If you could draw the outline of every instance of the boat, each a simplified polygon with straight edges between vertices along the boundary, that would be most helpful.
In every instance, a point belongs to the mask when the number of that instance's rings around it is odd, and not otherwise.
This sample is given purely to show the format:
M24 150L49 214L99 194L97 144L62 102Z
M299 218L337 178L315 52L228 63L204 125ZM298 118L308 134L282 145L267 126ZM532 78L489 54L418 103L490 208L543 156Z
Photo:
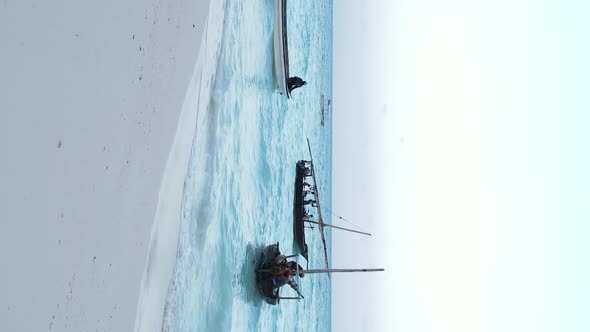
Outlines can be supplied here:
M289 278L294 279L295 275L301 278L306 274L311 274L341 272L377 272L384 271L384 268L341 269L303 269L298 263L291 265L287 265L295 261L287 262L287 259L298 256L296 255L283 256L279 248L279 242L265 247L262 251L259 263L256 270L256 283L265 302L271 305L278 305L281 300L300 300L305 298L299 289L298 285L295 281L292 287L298 296L280 296L280 289L289 283Z
M322 93L320 100L320 104L321 126L324 126L325 124L326 106L324 96ZM329 106L329 98L328 100L328 108Z
M309 252L305 237L305 233L306 223L315 225L319 228L324 254L325 268L329 268L327 244L326 242L324 228L328 227L370 236L372 235L366 232L342 227L330 224L326 224L323 220L320 198L317 188L318 183L315 174L315 166L311 149L310 143L308 138L307 142L310 160L301 160L296 163L296 169L293 208L293 227L294 241L298 247L299 253L308 261ZM316 202L311 206L316 208L317 217L316 220L309 218L305 218L306 214L306 200L308 203L311 199ZM314 190L305 190L304 187L306 182L306 178L310 178L313 186L309 186ZM309 198L305 199L305 191L313 191L313 199Z
M303 189L306 173L305 161L299 161L296 165L296 172L294 190L293 215L293 229L295 241L299 249L301 256L308 260L308 246L305 239L305 224L304 220L305 212L305 208L303 202L304 198Z
M287 34L287 12L286 14L287 5L286 0L275 0L275 11L274 34L274 66L276 83L276 87L279 92L289 98L291 97L290 92L288 88L289 70L288 43Z
M256 283L265 302L272 305L277 305L281 299L302 299L303 297L299 292L297 296L285 297L280 297L280 291L281 287L287 284L287 278L282 277L275 272L272 268L279 266L282 262L277 262L277 258L281 253L279 247L279 242L265 247L262 251L257 269L256 270ZM285 260L297 255L284 256Z
M331 106L331 99L327 98L327 104L325 101L325 97L322 93L320 100L320 104L321 126L325 126L325 120L326 116L329 116L329 114Z

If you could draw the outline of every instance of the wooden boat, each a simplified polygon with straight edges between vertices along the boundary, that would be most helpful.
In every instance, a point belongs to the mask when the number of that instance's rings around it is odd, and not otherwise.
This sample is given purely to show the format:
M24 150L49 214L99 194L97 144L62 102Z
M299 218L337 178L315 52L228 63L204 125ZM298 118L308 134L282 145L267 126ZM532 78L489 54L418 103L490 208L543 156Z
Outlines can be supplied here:
M297 296L280 296L280 289L289 282L289 277L285 276L284 272L289 269L289 276L302 278L306 274L328 273L339 272L374 272L385 271L381 268L373 269L302 269L299 264L295 264L295 271L288 267L287 260L298 255L282 256L279 247L279 242L265 247L262 252L258 266L256 270L256 283L265 302L272 305L280 304L280 300L299 300L304 298L300 291L296 282L291 286L297 294Z
M307 139L308 148L310 156L310 160L301 160L297 162L296 167L293 210L293 227L294 239L301 255L308 261L308 247L305 237L305 232L306 224L311 224L316 225L319 229L324 251L325 267L329 268L327 245L325 237L324 228L329 227L356 233L370 236L370 233L360 231L324 223L322 213L319 194L317 188L317 180L315 176L315 167L309 141ZM307 181L311 182L314 194L313 197L315 204L310 206L316 208L316 213L315 220L304 218L306 210L305 202L312 198L304 198L304 183Z
M296 163L296 172L294 190L293 215L293 229L295 241L299 249L299 253L308 261L308 246L305 239L305 224L304 220L305 212L303 193L303 185L307 171L303 160Z
M262 296L266 303L273 305L278 304L281 299L299 299L303 298L299 293L297 297L280 297L280 288L287 284L288 279L273 272L273 267L276 267L281 263L276 260L281 253L279 247L279 242L265 247L262 252L258 266L256 270L256 282ZM291 256L286 256L285 259L296 256L295 254Z
M287 11L286 13L287 5L286 0L275 0L275 11L274 34L274 66L276 85L277 90L288 98L292 97L291 96L288 88L289 70L288 41L287 36Z

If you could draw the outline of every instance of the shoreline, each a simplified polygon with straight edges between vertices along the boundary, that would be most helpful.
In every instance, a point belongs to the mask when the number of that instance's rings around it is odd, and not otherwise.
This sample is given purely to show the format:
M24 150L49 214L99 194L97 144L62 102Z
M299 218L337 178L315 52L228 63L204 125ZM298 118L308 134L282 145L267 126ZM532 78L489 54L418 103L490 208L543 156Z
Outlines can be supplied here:
M215 23L223 22L223 17L211 17L212 13L218 14L223 12L222 6L218 8L211 4L200 45L200 52L193 70L193 74L187 89L177 127L175 138L169 153L160 189L157 207L151 231L149 248L140 288L135 325L135 331L161 331L169 286L172 278L176 263L180 225L182 221L182 201L185 181L190 161L193 144L196 132L199 128L199 120L208 109L213 85L220 43L220 39L223 25L214 27Z

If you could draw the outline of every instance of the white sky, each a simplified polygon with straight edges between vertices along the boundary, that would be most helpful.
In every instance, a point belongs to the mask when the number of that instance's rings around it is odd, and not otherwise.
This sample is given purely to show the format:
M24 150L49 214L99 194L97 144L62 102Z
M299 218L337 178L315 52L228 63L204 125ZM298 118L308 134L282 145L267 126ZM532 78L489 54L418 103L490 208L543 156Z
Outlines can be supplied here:
M334 73L333 120L334 132L333 209L376 235L371 238L334 232L333 267L384 266L388 272L374 275L333 275L333 330L339 331L590 331L588 312L590 305L590 239L590 101L590 44L587 36L590 29L590 5L583 1L523 1L507 0L483 1L386 0L366 2L339 0L334 2Z

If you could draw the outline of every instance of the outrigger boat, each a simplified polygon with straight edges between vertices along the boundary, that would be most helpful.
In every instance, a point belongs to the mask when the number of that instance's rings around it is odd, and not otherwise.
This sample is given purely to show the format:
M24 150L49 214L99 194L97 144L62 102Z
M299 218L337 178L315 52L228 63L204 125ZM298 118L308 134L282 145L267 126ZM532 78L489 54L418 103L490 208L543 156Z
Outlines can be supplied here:
M303 183L308 172L304 161L299 161L296 165L296 173L294 191L293 214L293 228L295 241L299 249L299 253L308 261L308 247L305 238L305 227L304 218L306 215L304 205Z
M334 225L324 223L321 208L315 173L315 168L309 140L307 141L310 157L310 161L302 160L298 161L296 165L296 172L294 194L293 219L293 224L294 238L300 254L308 261L308 247L305 238L305 233L306 223L318 225L323 245L325 262L325 267L329 268L327 245L324 232L324 227L329 227L365 235L370 236L372 234L365 232L346 228ZM306 212L306 204L313 202L311 205L317 207L317 220L312 220L312 216ZM306 199L307 193L313 193L313 199ZM312 178L313 186L307 183L306 178Z
M287 5L286 0L275 0L275 11L274 34L274 65L276 84L278 91L283 94L288 98L291 96L288 88L289 72L288 42L287 35L287 11L286 13Z
M256 271L256 279L258 287L265 301L271 305L275 305L279 303L280 299L299 299L304 297L299 293L297 297L281 297L279 292L281 287L288 283L288 279L278 273L273 268L280 265L281 261L277 262L277 257L281 255L278 242L264 248L261 254L260 262ZM294 256L289 256L284 258L286 259Z
M273 305L279 304L280 300L300 300L304 298L299 289L297 283L292 281L295 275L301 278L306 274L310 274L340 272L374 272L385 271L381 268L371 269L303 269L297 262L289 267L289 263L293 263L295 261L287 262L287 259L298 256L297 254L288 256L282 256L279 247L279 242L268 246L263 249L258 267L256 271L256 279L257 285L266 303ZM289 283L298 296L280 296L280 288Z

